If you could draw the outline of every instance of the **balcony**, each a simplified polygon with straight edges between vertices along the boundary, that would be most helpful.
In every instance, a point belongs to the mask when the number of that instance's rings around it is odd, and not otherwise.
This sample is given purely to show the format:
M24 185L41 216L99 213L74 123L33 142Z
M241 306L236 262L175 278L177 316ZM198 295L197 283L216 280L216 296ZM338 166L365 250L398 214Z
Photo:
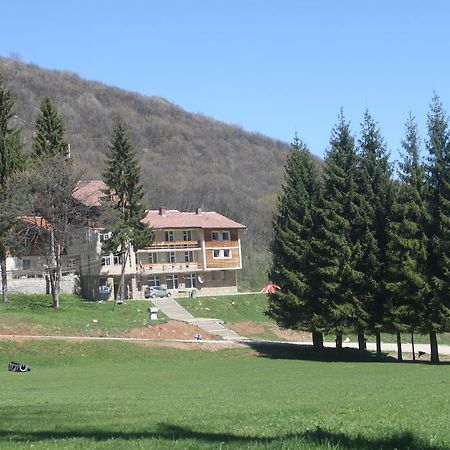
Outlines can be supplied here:
M202 264L195 262L189 262L183 263L180 262L176 263L172 263L154 264L150 263L146 264L141 264L137 265L137 269L138 273L142 274L161 273L170 273L189 272L202 270Z
M143 250L140 250L140 252L145 251L150 252L156 250L161 250L192 249L196 249L201 248L200 241L198 240L192 240L190 241L157 241L152 243L151 246L147 247Z

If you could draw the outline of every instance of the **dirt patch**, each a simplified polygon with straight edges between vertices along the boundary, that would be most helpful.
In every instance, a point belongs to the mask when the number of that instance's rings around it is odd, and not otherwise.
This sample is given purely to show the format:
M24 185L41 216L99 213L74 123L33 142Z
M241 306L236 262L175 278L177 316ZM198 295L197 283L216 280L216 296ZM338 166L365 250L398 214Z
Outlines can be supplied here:
M261 336L268 332L270 332L281 340L290 341L303 342L307 341L308 342L312 340L311 333L292 330L282 329L275 324L256 324L250 321L244 321L228 326L242 336L252 337L253 336Z
M164 324L134 328L122 336L126 337L152 339L182 339L189 340L194 339L195 335L200 334L203 340L215 340L219 337L212 335L196 326L183 322L171 320Z
M312 338L311 333L307 332L298 331L287 329L282 329L275 325L271 326L273 332L280 338L288 341L307 342L311 342Z
M3 327L0 331L0 335L11 335L32 336L39 336L46 333L41 327L37 326L32 326L28 324L18 324L16 325Z
M227 324L227 326L237 332L239 335L244 336L262 335L265 333L266 329L264 326L255 324L254 322L248 321L244 321L246 322L241 322L233 324Z

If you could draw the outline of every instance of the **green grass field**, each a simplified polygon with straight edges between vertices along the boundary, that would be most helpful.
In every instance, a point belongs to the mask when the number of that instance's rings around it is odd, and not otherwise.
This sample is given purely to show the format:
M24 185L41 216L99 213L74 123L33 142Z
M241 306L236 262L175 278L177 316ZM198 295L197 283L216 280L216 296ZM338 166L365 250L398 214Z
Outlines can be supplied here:
M39 334L49 335L118 336L132 328L145 326L148 322L147 308L154 305L149 301L130 301L120 305L116 305L113 312L113 302L101 303L86 301L74 295L61 295L61 308L56 310L51 307L51 297L47 295L31 295L11 294L9 304L0 303L0 329L14 331L23 329ZM164 315L160 313L161 322L164 322Z
M322 362L263 355L248 348L216 351L175 349L126 343L96 342L27 341L17 342L0 341L0 448L69 449L163 449L388 449L433 450L450 448L449 367L424 364ZM8 373L6 367L9 360L25 362L33 368L29 373Z

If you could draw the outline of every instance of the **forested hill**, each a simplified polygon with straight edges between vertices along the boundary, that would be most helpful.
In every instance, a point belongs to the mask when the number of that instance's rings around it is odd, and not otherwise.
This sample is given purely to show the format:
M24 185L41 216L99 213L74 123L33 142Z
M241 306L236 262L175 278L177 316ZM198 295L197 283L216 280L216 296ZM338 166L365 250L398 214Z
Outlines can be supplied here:
M188 113L181 108L159 97L150 97L108 86L102 83L84 80L72 72L47 70L32 64L26 64L15 59L0 57L0 69L3 73L6 84L16 95L16 109L27 143L31 142L32 132L41 100L49 95L55 103L65 123L73 157L77 163L85 168L85 178L98 179L101 175L104 160L114 123L119 119L126 124L140 159L142 170L142 179L147 195L148 208L157 208L161 206L183 210L192 210L198 207L219 212L247 225L250 229L246 234L247 245L261 248L270 232L271 213L283 175L283 168L289 145L258 134L247 132L237 126L228 125L199 114Z

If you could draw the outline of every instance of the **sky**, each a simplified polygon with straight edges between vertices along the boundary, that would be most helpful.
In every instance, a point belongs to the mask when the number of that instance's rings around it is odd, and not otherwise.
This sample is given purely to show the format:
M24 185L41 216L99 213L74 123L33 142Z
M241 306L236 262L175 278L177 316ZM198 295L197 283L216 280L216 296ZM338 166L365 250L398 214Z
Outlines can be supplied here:
M446 109L450 109L450 2L446 0L130 0L18 0L14 1L0 0L0 56L13 56L49 69L68 70L86 78L150 96L162 97L188 111L197 113L290 143L296 132L314 154L323 157L341 107L357 140L364 111L368 110L378 123L393 159L398 159L406 120L410 112L416 117L423 141L426 133L426 117L434 90L438 93Z

